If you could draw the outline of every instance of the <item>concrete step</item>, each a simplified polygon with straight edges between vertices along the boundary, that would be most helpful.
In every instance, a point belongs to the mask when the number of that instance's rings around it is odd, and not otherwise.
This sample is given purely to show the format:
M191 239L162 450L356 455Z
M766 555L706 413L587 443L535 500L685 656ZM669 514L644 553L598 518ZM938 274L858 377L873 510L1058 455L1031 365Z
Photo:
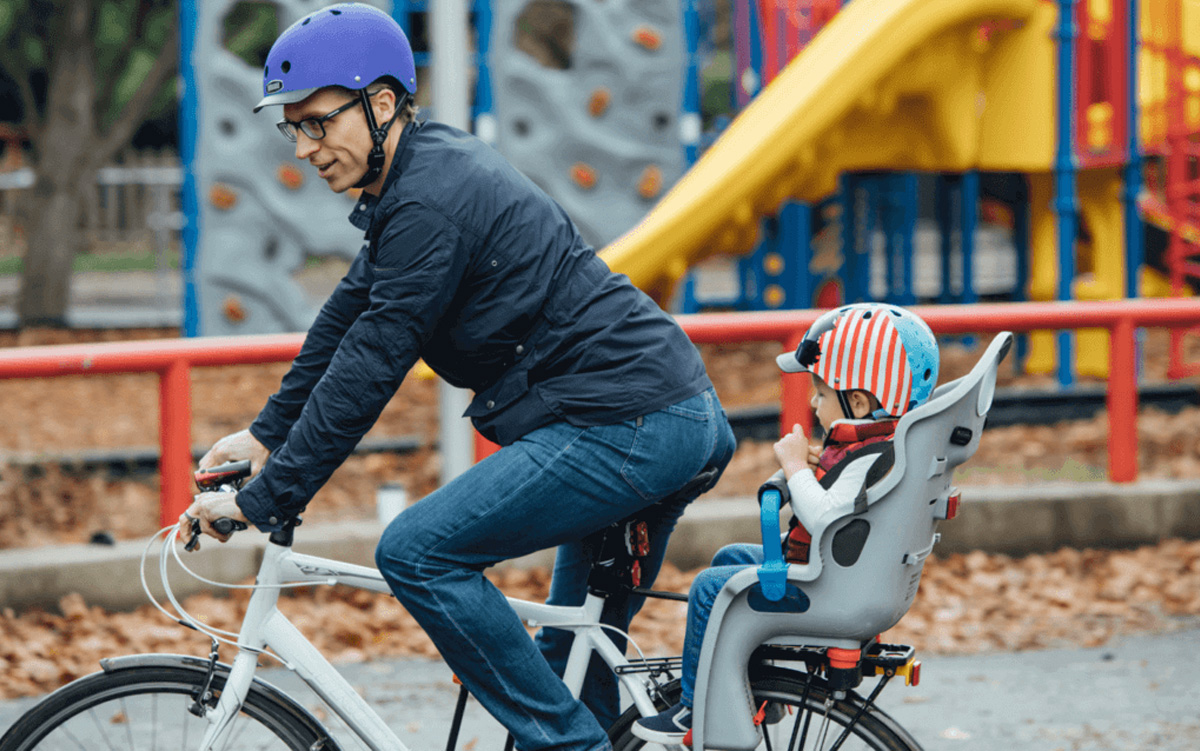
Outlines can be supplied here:
M1049 551L1064 547L1131 547L1158 542L1168 537L1200 538L1200 481L1148 480L1132 484L1078 483L963 488L963 508L957 518L941 525L942 539L934 552L939 555L978 549L1016 555ZM54 608L65 594L80 592L88 603L114 610L130 610L146 603L138 571L145 540L105 545L67 545L0 551L0 603L17 610L33 607ZM758 507L753 498L701 499L688 510L672 537L667 559L684 570L706 565L715 551L725 544L759 540ZM295 550L373 567L373 554L384 525L376 521L303 526L297 531ZM186 555L187 564L204 577L223 582L238 582L255 576L267 537L253 532L240 534L224 546L207 538L200 553ZM176 570L171 577L173 589L182 597L210 588ZM552 565L554 551L545 551L504 565L527 567ZM157 571L148 574L148 580L157 581ZM148 564L157 567L156 556Z

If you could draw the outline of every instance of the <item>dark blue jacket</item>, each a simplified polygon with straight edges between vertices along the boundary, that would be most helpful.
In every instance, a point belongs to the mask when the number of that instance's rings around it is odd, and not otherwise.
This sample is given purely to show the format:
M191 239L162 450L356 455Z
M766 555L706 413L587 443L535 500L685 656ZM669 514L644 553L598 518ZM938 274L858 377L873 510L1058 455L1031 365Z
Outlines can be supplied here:
M373 424L419 356L447 382L477 392L466 413L484 436L506 446L533 429L561 420L581 426L615 423L649 413L705 390L711 385L697 351L674 320L622 275L613 274L582 239L563 209L490 147L469 134L430 121L405 127L379 199L364 193L351 215L351 222L366 232L364 245L347 274L320 311L291 369L249 431L273 453L264 470L238 494L238 503L248 518L265 531L300 512Z

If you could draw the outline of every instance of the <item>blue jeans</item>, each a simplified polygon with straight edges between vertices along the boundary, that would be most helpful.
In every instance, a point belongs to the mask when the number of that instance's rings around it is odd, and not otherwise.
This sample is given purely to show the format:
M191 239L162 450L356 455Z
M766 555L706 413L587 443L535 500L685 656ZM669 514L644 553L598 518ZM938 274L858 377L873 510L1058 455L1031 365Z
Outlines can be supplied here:
M532 431L401 513L386 529L376 553L376 562L395 595L429 635L450 668L482 705L512 733L520 750L588 751L611 748L604 727L581 701L574 699L549 662L543 658L502 594L482 574L490 565L552 546L560 546L550 600L570 604L584 601L586 572L577 550L581 538L673 494L704 467L726 465L734 449L731 429L712 389L636 420L604 426L579 427L560 422ZM686 503L657 511L655 557L643 563L647 582L658 572L668 535ZM622 627L639 603L617 603L606 617ZM554 653L563 643L554 638L546 648Z
M721 548L714 556L711 567L700 572L695 578L690 588L683 656L681 683L683 705L693 707L696 673L704 638L712 608L719 593L727 581L736 574L750 567L761 565L764 559L763 546L754 544L733 544Z

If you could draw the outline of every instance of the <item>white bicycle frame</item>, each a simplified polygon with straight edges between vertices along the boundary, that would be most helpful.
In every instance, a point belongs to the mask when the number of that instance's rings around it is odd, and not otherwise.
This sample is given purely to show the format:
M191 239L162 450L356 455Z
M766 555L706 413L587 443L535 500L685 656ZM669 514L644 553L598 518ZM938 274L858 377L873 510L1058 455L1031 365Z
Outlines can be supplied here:
M372 751L409 750L353 687L277 608L281 584L339 584L387 594L391 592L378 569L293 552L291 548L268 542L237 642L239 649L216 707L205 715L208 723L201 751L220 748L250 689L261 651L268 647L322 699ZM575 632L563 679L574 696L579 697L592 652L597 652L612 670L632 664L605 634L599 620L605 599L589 593L581 607L554 606L512 598L507 599L523 622L531 626L548 626ZM635 673L616 672L643 717L657 713L645 679ZM173 540L165 542L160 557L160 573L166 586L166 562Z

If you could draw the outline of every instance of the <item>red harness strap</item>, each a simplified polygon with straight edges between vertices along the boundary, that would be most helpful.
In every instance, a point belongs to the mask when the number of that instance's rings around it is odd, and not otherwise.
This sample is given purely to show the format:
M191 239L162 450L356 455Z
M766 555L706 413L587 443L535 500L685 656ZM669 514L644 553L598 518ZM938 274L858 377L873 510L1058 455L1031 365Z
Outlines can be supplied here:
M852 453L866 446L893 439L897 423L894 418L866 423L853 423L841 422L835 423L826 438L818 466L813 472L819 481L830 471ZM811 542L811 534L793 517L785 548L785 558L790 563L807 563L809 559L809 550Z

